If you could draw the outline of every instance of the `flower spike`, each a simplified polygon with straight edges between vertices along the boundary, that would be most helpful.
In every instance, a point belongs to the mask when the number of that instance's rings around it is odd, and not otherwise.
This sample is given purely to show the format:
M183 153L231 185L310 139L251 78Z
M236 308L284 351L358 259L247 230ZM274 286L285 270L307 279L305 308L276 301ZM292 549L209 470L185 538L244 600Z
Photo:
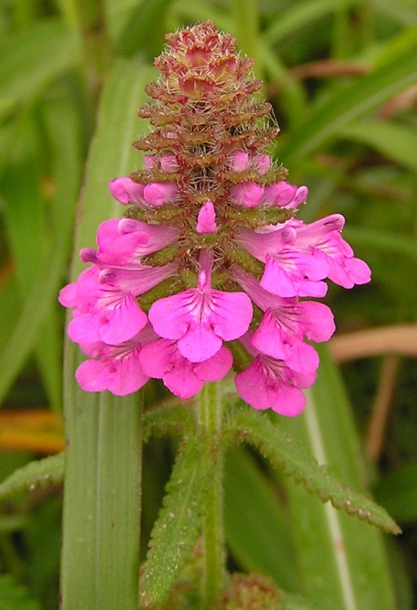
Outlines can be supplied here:
M139 117L149 120L153 130L133 145L145 153L144 168L109 182L110 193L125 208L124 217L103 221L97 232L97 249L85 248L80 253L82 261L90 265L75 281L60 292L60 303L74 311L67 332L90 358L79 367L76 377L85 391L110 391L118 395L134 392L151 378L162 379L171 392L184 399L196 394L206 382L222 379L233 367L236 371L235 382L239 395L255 409L272 409L281 414L293 416L303 411L305 400L302 390L314 384L319 356L307 341L326 342L335 331L333 316L328 306L308 299L325 296L328 279L346 288L370 281L370 268L358 258L341 235L345 219L337 213L307 225L296 217L298 209L307 202L308 187L289 184L286 170L271 158L268 148L279 132L270 104L254 96L262 84L252 76L252 60L237 53L233 36L219 32L210 20L167 36L167 49L154 61L161 77L145 89L152 100L138 111ZM247 356L246 366L238 361L243 349Z

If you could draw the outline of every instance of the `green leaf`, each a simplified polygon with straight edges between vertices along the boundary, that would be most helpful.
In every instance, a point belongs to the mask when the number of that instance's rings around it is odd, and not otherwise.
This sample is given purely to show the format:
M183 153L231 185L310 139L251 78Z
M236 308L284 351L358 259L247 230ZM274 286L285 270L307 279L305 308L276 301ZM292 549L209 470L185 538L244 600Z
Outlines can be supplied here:
M193 436L186 439L180 449L166 492L163 502L163 507L153 529L148 557L143 567L143 574L141 578L141 598L145 605L160 602L168 595L190 555L191 551L202 528L202 518L205 511L205 502L210 484L210 463L209 456L202 451L200 438Z
M0 610L41 610L41 606L38 601L30 598L26 589L21 586L16 584L12 576L5 574L0 574Z
M289 8L285 11L279 11L279 16L275 19L270 21L269 26L264 35L264 36L269 45L276 45L284 39L292 35L305 26L311 26L313 22L321 18L329 13L333 13L338 7L338 2L334 0L312 0L305 1L301 4L290 4Z
M44 488L51 484L55 485L61 483L63 479L64 461L64 452L44 459L30 462L14 472L4 481L0 485L0 501L7 499L25 490L32 491L39 488Z
M286 486L291 517L289 521L296 546L301 581L304 585L306 596L322 610L361 610L365 608L377 608L381 610L391 610L396 604L384 541L381 532L365 523L351 517L340 511L335 511L329 503L321 504L287 479ZM340 377L326 350L320 346L321 365L318 378L314 386L307 394L307 405L304 413L296 418L280 418L282 427L290 434L304 444L306 449L314 455L321 465L325 464L335 472L340 479L359 490L363 491L365 469L360 444L353 424L352 417ZM395 524L390 520L388 529L396 530Z
M52 406L59 409L61 401L61 354L62 348L57 317L57 296L70 252L76 204L81 178L80 127L76 100L70 97L66 87L52 89L49 99L41 105L47 130L47 141L53 154L51 172L55 188L55 196L48 209L39 192L41 173L37 167L43 152L30 141L35 139L33 120L20 128L23 132L14 152L3 181L8 204L5 213L10 246L16 266L16 272L21 295L22 306L18 317L14 317L14 324L8 330L8 340L0 355L2 371L0 382L0 401L3 399L32 350L37 346L42 375ZM41 332L43 341L36 344ZM62 122L62 113L65 113L66 120Z
M43 21L39 20L33 26L15 34L8 38L0 49L0 108L5 112L9 111L11 106L20 103L25 103L37 95L49 83L75 65L79 57L76 37L57 20L47 19Z
M141 52L146 59L151 60L160 52L165 43L164 37L165 33L165 19L161 18L169 10L172 0L154 0L151 2L142 2L134 6L130 12L129 17L125 22L125 26L119 36L116 45L116 54L130 56L136 53ZM147 44L143 44L145 40Z
M291 592L300 592L300 587L296 564L296 558L292 541L289 535L287 520L288 516L284 511L272 487L248 453L241 448L227 452L225 462L225 483L224 516L227 541L234 557L245 571L267 575L273 577L278 587Z
M191 434L195 426L195 420L190 410L181 405L162 405L157 408L144 414L143 423L143 439L145 443L151 435L162 436L170 434L181 435Z
M64 384L64 405L66 442L62 560L61 567L61 581L62 609L67 610L86 608L93 610L138 610L138 592L140 513L140 481L141 413L139 396L116 397L107 392L97 394L83 392L74 379L74 372L83 357L78 347L67 341L65 353ZM136 61L120 61L114 65L103 91L96 132L90 152L85 187L79 211L79 221L75 242L72 275L73 280L82 267L77 254L81 247L94 246L97 228L100 222L121 214L122 210L109 194L107 183L117 176L129 174L140 162L142 156L133 149L132 144L140 131L146 130L146 123L137 119L137 108L147 100L144 90L154 71Z
M279 155L289 167L294 161L310 154L330 138L335 137L342 127L380 105L390 97L400 92L415 83L417 76L417 55L415 51L415 39L413 44L409 43L407 47L369 74L358 79L351 85L329 97L315 109L292 136L288 144L279 150Z
M341 128L338 132L340 137L371 146L386 157L413 171L417 171L417 136L410 129L395 123L386 121L368 120L353 123Z
M281 600L281 606L282 610L322 610L317 607L319 606L314 605L301 596L292 594L284 593Z
M292 439L276 424L260 413L245 410L239 412L232 417L229 422L230 429L234 430L237 437L257 448L263 456L269 460L279 469L283 469L286 474L292 475L295 481L302 484L309 492L314 493L324 502L330 500L334 507L339 509L343 508L348 513L377 526L389 533L398 534L401 530L384 509L365 496L349 488L335 477L325 466L320 466L317 461L308 454L300 443Z

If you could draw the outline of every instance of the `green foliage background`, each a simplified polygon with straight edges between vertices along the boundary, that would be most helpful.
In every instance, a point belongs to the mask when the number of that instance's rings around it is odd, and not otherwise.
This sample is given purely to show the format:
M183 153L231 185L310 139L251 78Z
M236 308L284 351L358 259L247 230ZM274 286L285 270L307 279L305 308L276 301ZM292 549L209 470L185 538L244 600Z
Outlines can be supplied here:
M417 5L411 0L193 0L0 0L0 396L5 409L13 411L43 407L59 413L62 409L62 373L64 314L55 300L61 286L68 281L77 206L86 173L87 155L95 132L96 150L90 154L87 194L91 198L90 229L82 228L83 246L94 246L94 225L117 211L105 187L111 178L139 167L141 158L126 144L145 128L135 116L135 109L145 101L143 86L153 78L152 59L162 51L165 33L208 18L237 38L239 48L253 59L282 131L276 143L275 155L290 171L290 182L308 185L311 197L301 216L307 221L338 211L348 220L344 235L373 269L373 283L349 292L332 287L326 300L335 312L339 333L393 325L415 325L417 293ZM342 365L344 387L332 359L323 351L320 381L309 397L310 417L279 423L316 453L321 450L341 480L372 491L405 531L401 538L373 542L371 558L382 562L389 556L390 570L380 607L410 610L416 606L417 486L417 368L414 354L397 347L388 430L376 458L363 460L374 399L391 350L388 345L382 354ZM324 609L333 592L324 587L338 570L332 555L331 519L326 508L272 471L259 453L239 450L230 454L226 466L225 514L230 568L265 573L290 594L305 594L311 604ZM0 608L57 609L61 531L62 488L58 485L2 501L0 520ZM176 452L174 441L151 439L144 452L143 556ZM1 479L40 454L22 450L0 453ZM359 557L363 530L342 520L339 524L351 558ZM359 560L352 572L354 596L376 575ZM302 527L310 520L318 526L315 540ZM150 388L146 397L150 404L159 401L158 388ZM317 553L317 545L330 543L328 553ZM108 147L99 139L106 132Z

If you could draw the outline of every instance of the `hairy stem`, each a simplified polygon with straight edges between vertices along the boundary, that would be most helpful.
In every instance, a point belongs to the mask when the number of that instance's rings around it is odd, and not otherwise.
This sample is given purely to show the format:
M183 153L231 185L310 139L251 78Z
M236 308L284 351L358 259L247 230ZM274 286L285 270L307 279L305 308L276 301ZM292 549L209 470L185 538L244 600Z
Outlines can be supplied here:
M223 515L222 505L223 497L223 458L220 440L222 424L222 410L220 386L218 383L206 383L200 392L197 403L198 415L200 427L206 440L209 456L215 463L213 479L208 493L206 513L204 521L203 534L204 576L202 586L202 609L207 610L213 607L213 601L218 595L223 584L225 555L224 546Z

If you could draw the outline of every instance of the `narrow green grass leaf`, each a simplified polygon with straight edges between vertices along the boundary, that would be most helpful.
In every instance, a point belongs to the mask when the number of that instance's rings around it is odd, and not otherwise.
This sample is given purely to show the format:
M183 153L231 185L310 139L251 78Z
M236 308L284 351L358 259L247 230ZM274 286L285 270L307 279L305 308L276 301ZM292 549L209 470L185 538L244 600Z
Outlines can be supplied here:
M225 483L224 516L227 541L234 557L245 571L272 576L278 587L291 592L301 592L297 571L295 554L287 522L288 516L284 511L272 487L248 453L241 449L227 452L225 462Z
M118 37L115 45L117 55L131 56L140 52L148 60L152 61L160 52L165 43L164 37L165 33L165 20L161 16L169 10L172 0L154 0L151 2L142 2L133 6L128 19L125 21L125 25Z
M51 20L37 21L33 26L13 35L5 41L0 49L0 108L7 112L11 106L20 103L25 103L36 95L49 83L75 65L79 59L78 49L75 36L58 20Z
M302 445L289 437L275 424L261 414L245 410L238 413L230 419L229 424L239 438L245 438L245 441L257 448L263 456L271 461L277 468L284 469L285 473L293 476L295 481L302 484L309 492L317 494L324 503L330 500L334 507L339 509L343 508L349 514L358 516L360 520L365 520L390 533L397 534L401 531L393 520L384 509L365 496L349 488L328 471L324 466L319 466L316 460L309 456Z
M78 347L66 341L64 379L64 393L65 431L67 444L65 466L63 533L63 546L61 570L62 610L121 610L138 610L138 575L139 569L141 416L138 396L116 397L107 392L99 394L83 392L74 379L75 369L83 357ZM85 187L79 211L79 222L75 239L72 280L82 267L77 254L81 247L94 246L97 228L100 222L121 214L121 206L114 201L108 192L107 183L117 176L128 174L139 165L141 156L133 150L132 144L140 131L146 130L146 123L137 119L137 108L147 100L143 89L154 72L137 61L120 61L115 64L103 91L96 132L90 152Z
M47 457L43 459L30 462L21 468L12 473L7 479L0 484L0 501L7 499L25 490L32 491L39 488L47 487L48 485L61 483L63 479L64 463L64 453Z
M15 262L22 306L14 324L10 326L7 342L0 354L2 373L0 380L0 402L4 398L30 353L36 348L42 375L51 405L58 410L61 404L61 362L62 342L60 338L56 299L69 254L74 223L75 209L82 174L80 149L81 129L76 100L69 96L67 88L52 88L50 97L39 107L44 116L49 138L48 144L53 154L51 172L56 194L48 208L39 190L42 174L38 167L43 154L31 141L36 142L33 125L30 121L28 126L22 125L20 146L24 149L22 154L18 150L5 168L3 191L7 200L5 216L9 239L9 246ZM41 332L43 341L36 343ZM63 111L67 120L61 120Z
M68 351L67 356L66 400L64 404L66 421L66 450L64 482L63 546L61 564L61 596L63 609L120 610L137 610L140 506L140 397L136 395L120 398L112 396L109 392L99 394L86 394L73 383L73 365L80 357L74 346L70 365Z
M141 578L141 598L145 606L163 601L174 585L190 555L197 538L201 532L206 499L211 481L209 457L202 452L201 441L197 436L191 436L184 441L177 457L170 480L167 486L162 508L151 535L150 547Z
M267 43L271 45L276 45L286 38L292 35L306 26L311 27L312 23L326 15L335 11L340 3L334 0L312 0L306 1L301 4L291 4L289 9L285 11L280 11L278 17L270 22L269 26L264 35Z
M292 530L298 556L301 578L305 588L305 594L322 610L361 610L365 608L377 608L381 610L392 610L396 605L384 543L380 532L366 523L352 518L342 512L334 510L330 503L320 504L312 497L306 496L299 487L288 481L287 488ZM309 392L306 410L300 417L282 419L282 425L293 437L297 437L322 465L326 464L346 483L360 490L364 490L364 466L359 441L355 431L345 394L337 371L326 351L320 347L321 367L317 382Z
M353 84L333 95L315 109L307 119L292 136L288 144L279 150L280 158L284 159L286 164L290 166L292 162L310 154L330 138L335 136L342 127L380 105L390 97L402 91L416 82L417 76L417 55L415 51L415 45L410 44L406 49L367 75L357 79Z
M407 127L387 121L368 120L352 123L342 128L338 131L338 135L344 138L370 146L390 159L412 171L417 171L417 136Z

